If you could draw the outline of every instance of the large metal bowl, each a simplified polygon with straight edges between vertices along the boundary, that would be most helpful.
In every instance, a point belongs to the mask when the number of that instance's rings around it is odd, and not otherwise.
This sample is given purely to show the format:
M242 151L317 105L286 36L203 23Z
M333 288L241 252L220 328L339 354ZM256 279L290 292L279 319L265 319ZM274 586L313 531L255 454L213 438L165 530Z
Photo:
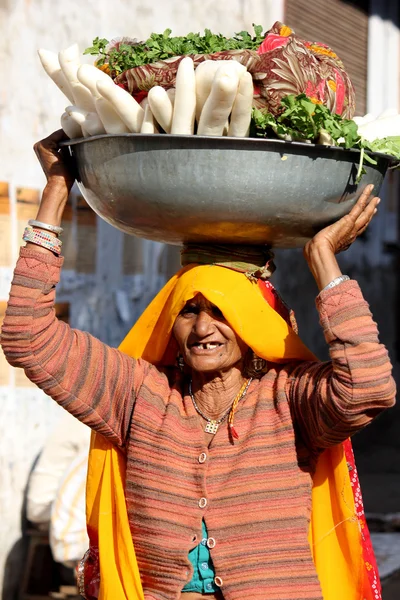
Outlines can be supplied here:
M366 172L358 186L355 181L360 155L359 151L308 144L264 139L166 135L127 134L98 136L66 142L75 161L78 185L87 202L100 217L124 232L153 240L176 244L189 242L216 243L270 244L277 247L303 246L317 231L348 213L365 186L373 182L377 194L391 159L384 155L374 155L378 165L364 164Z

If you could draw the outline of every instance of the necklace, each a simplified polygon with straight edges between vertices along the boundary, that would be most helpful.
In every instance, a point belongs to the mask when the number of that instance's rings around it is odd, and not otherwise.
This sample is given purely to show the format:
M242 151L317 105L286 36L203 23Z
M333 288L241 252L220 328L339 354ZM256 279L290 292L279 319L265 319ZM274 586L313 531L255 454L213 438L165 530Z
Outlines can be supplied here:
M212 419L205 415L199 407L196 402L192 390L192 381L189 382L189 393L195 409L202 418L207 421L204 431L207 433L214 434L218 431L219 425L227 418L230 413L232 413L232 419L229 421L233 423L233 414L236 409L238 402L245 396L252 379L252 378L246 380L234 400L231 406L219 419Z

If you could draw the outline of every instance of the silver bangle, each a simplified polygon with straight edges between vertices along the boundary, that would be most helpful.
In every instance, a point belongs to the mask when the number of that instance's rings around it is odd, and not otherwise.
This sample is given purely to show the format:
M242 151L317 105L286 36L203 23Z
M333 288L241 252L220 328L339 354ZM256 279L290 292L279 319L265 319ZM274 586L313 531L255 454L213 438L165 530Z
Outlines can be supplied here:
M343 275L339 276L333 280L322 289L321 292L324 291L328 290L342 283L342 282L350 280L350 277L346 275Z
M32 219L28 221L28 225L32 227L36 227L53 233L57 235L58 235L62 234L63 230L63 228L61 227L49 224L35 220Z

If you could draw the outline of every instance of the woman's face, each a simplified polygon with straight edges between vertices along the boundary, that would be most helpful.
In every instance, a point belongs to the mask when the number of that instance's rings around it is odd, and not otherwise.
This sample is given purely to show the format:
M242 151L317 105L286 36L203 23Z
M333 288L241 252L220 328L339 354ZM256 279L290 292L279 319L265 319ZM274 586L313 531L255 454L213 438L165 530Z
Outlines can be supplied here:
M243 360L248 348L228 324L219 308L210 302L201 294L197 294L193 299L188 301L176 319L173 329L173 334L186 364L196 371L207 373L228 371Z

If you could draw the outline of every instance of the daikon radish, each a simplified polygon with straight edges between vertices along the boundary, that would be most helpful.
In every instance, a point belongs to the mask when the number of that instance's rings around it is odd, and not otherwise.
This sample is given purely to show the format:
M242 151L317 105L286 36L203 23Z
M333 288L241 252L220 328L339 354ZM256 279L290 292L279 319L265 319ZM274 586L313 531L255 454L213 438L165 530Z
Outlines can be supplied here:
M97 135L105 134L106 132L102 122L98 116L97 112L91 112L86 114L84 125L85 130L92 136Z
M68 106L66 109L66 113L73 118L75 122L79 124L87 135L90 136L105 134L106 132L100 119L97 113L92 112L88 113L79 108L75 106Z
M185 57L181 61L178 68L176 78L176 89L171 130L171 134L190 135L194 135L194 126L196 107L196 84L194 66L193 60L189 57Z
M97 82L97 89L101 96L107 100L108 100L130 132L137 133L140 131L144 116L144 111L136 100L126 91L114 83L107 75L107 80L102 79Z
M71 88L75 105L83 110L90 112L95 112L94 100L88 88L79 82L77 74L80 66L79 51L78 45L74 43L74 45L62 51L60 51L58 56L61 69Z
M38 54L42 65L44 69L48 75L69 100L72 104L74 101L71 87L69 84L60 66L57 54L48 50L43 49L39 49Z
M144 105L144 116L143 121L141 127L140 133L146 134L150 134L159 133L156 123L149 104L146 98L146 101ZM141 105L143 108L143 101Z
M376 119L376 116L370 113L369 113L364 116L357 116L353 117L353 119L356 123L358 125L363 125Z
M111 134L118 134L129 133L128 129L116 111L113 106L109 101L102 97L95 100L95 104L96 110L103 124L106 133Z
M166 91L160 86L155 86L148 92L148 101L153 115L158 123L166 133L170 133L171 129L173 113L173 108L172 103Z
M94 98L100 98L101 95L97 88L97 82L107 80L112 82L111 78L105 73L96 67L92 65L84 64L79 67L77 73L77 77L80 83L87 87L91 93Z
M370 122L358 126L358 132L360 136L366 140L371 142L377 139L380 139L391 136L400 136L400 115L396 114L395 116L390 116L376 119Z
M67 80L70 84L79 82L77 78L77 72L80 66L79 48L77 43L73 45L64 50L60 51L58 55L59 63L62 70Z
M202 110L197 132L197 135L222 136L225 124L228 119L231 112L238 88L239 80L238 74L233 70L221 66L218 70L214 78L210 93Z
M212 84L217 71L222 66L232 69L238 72L239 76L246 71L245 67L236 60L218 61L207 60L199 64L195 71L196 83L196 120L199 124L202 109L210 93Z
M251 116L254 91L252 77L250 73L247 71L240 76L237 93L233 105L228 133L228 136L237 137L248 137L250 129Z
M64 110L72 120L81 127L82 133L85 138L90 136L89 132L85 128L85 123L87 112L75 106L69 106Z
M83 136L81 126L65 111L61 117L61 126L66 135L71 139L79 138Z

